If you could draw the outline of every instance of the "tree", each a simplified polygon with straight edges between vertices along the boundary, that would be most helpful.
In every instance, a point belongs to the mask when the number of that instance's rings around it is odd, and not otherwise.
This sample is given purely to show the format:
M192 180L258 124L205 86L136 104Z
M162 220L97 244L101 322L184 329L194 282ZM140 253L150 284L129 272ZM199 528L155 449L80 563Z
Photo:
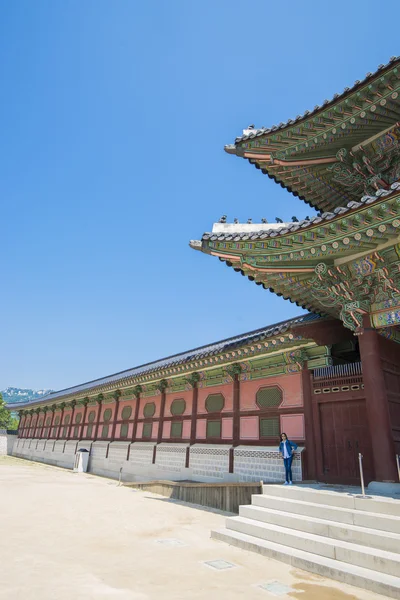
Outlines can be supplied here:
M7 408L5 401L4 401L1 392L0 394L0 429L9 429L14 419L12 419L11 413Z

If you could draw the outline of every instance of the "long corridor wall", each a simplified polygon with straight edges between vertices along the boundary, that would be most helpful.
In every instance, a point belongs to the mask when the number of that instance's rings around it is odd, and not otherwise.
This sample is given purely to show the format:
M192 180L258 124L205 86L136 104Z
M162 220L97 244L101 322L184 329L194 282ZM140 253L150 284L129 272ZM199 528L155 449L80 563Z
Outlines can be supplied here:
M178 481L187 480L203 482L249 482L253 481L278 482L284 480L284 472L283 463L277 447L238 446L234 448L230 445L220 444L195 444L191 447L187 444L157 444L153 442L112 442L98 441L94 442L58 440L25 439L21 438L15 441L13 456L45 463L60 467L72 469L74 464L76 451L82 447L90 452L89 463L89 472L118 479L122 468L122 481L140 481L165 480ZM302 458L304 449L300 448L295 454L292 468L294 481L301 481L303 477Z

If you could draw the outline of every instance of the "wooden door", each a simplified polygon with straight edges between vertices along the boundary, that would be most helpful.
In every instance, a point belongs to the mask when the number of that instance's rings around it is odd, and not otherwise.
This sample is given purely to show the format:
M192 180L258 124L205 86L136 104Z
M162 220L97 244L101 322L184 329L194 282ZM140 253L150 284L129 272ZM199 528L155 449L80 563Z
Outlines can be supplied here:
M360 480L358 454L363 454L363 464L364 478L366 484L373 479L372 449L365 404L365 400L354 400L350 401L337 401L319 404L320 420L321 425L323 481L330 483L359 484Z

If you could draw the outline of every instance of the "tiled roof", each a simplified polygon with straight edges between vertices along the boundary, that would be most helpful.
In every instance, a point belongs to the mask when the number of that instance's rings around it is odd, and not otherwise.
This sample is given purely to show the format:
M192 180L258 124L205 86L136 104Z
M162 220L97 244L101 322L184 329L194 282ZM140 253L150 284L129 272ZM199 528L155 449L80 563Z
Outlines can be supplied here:
M298 222L288 223L283 224L280 229L274 229L270 231L257 231L256 229L252 232L203 233L202 241L240 241L262 239L277 237L289 233L293 233L299 229L303 230L313 225L316 225L322 222L329 221L337 217L359 208L365 205L370 205L380 200L380 198L388 196L400 190L400 182L396 182L391 185L391 190L379 189L374 196L363 196L359 202L352 201L345 207L338 207L332 212L323 213L321 216L314 217L309 220L302 220ZM191 241L191 247L195 249L202 249L196 246Z
M353 86L344 88L343 92L339 94L335 94L331 100L325 99L322 105L316 105L312 111L306 111L303 115L299 115L294 119L290 119L286 122L282 122L270 128L261 128L252 130L251 132L243 135L236 138L235 143L237 143L263 135L275 132L291 126L303 120L312 116L320 110L324 110L331 105L336 103L354 91L379 75L385 70L393 67L396 63L400 63L400 56L392 56L388 63L379 65L377 69L374 73L367 73L364 79L356 81ZM229 149L230 145L225 148Z
M39 401L35 400L27 403L13 404L8 405L9 408L16 409L20 409L29 405L41 405L51 403L63 397L81 393L104 385L117 384L123 384L124 380L150 373L173 366L187 363L193 360L203 358L221 353L247 344L252 342L256 342L285 332L295 325L303 324L322 318L317 315L308 313L298 317L287 320L207 345L165 358L127 370L102 378L85 383L74 387L68 388L49 394Z

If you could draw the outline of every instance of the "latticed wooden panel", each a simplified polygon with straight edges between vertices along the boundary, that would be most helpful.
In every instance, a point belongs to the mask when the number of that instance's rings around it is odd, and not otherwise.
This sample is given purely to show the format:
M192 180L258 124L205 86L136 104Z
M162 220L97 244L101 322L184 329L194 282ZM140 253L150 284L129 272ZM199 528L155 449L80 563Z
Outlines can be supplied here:
M267 418L260 419L260 438L271 437L279 437L280 430L279 423L279 417L273 417Z
M150 402L146 403L143 409L143 413L144 417L148 418L153 416L155 413L155 403L153 402Z
M182 433L183 423L181 422L172 422L171 425L171 437L174 438L182 438Z
M51 417L48 417L46 420L46 426L49 426L51 423Z
M64 424L67 425L70 423L70 415L66 415L64 419Z
M75 418L75 422L76 424L80 424L82 420L82 413L77 413L79 414L76 414Z
M95 419L95 411L91 411L88 416L88 419L89 423L93 423Z
M181 399L177 399L172 402L171 407L171 414L174 415L182 415L185 411L186 407L186 403L185 400Z
M282 390L276 386L271 387L264 387L259 390L256 395L256 401L257 405L261 408L266 408L277 407L281 404L282 400Z
M88 425L87 430L87 432L86 437L90 438L92 437L93 429L93 425Z
M150 423L145 423L143 426L143 430L142 437L145 438L151 438L152 430L152 424Z
M102 430L102 436L101 436L103 439L108 437L109 430L109 426L107 425L103 425Z
M106 421L106 422L110 420L112 415L112 411L111 409L107 409L104 411L103 420Z
M121 415L123 420L126 420L130 418L132 413L132 408L129 406L125 406L122 411L122 415Z
M125 423L121 425L120 436L122 438L126 438L128 435L128 429L129 425Z
M223 395L219 393L220 394L210 394L206 399L205 405L207 412L217 412L222 410L224 406L225 402L224 396Z
M79 434L79 427L80 426L76 425L74 427L74 437L77 438L78 438Z
M206 435L207 438L220 438L221 436L221 420L216 421L212 421L208 420L207 422Z

